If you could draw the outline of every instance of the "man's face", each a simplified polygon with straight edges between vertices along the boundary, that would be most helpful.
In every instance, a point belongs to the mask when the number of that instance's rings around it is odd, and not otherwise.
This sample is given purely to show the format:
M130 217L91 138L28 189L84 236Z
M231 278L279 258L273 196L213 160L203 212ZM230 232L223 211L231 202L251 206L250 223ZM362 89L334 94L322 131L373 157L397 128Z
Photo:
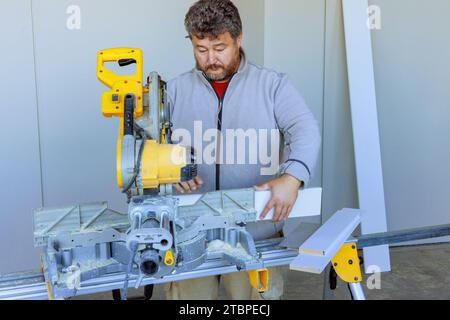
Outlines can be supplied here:
M227 32L220 35L216 38L205 37L201 39L195 36L192 37L192 41L197 68L205 73L210 80L217 81L224 81L229 79L238 69L240 61L240 50L242 38L242 35L236 39L232 39L231 33Z

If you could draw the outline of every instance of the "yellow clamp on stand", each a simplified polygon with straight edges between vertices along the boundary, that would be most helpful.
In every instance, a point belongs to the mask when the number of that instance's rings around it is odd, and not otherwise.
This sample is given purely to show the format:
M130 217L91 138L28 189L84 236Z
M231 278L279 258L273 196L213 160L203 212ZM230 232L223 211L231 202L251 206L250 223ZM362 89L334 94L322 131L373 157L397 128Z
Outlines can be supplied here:
M268 269L264 268L264 269L255 270L247 271L247 272L249 279L250 285L260 293L264 293L268 290L269 282L269 273Z
M333 259L331 260L333 268L334 268L338 276L344 281L348 283L357 283L362 281L362 276L356 243L350 244L344 244Z
M171 250L167 251L165 255L164 260L165 265L170 266L172 266L173 265L175 261L174 260L173 254Z
M45 282L45 284L47 291L48 300L54 300L53 293L52 295L51 288L49 282ZM40 266L40 271L41 271L43 275L44 273L44 267L41 259ZM41 254L41 258L42 260L42 256Z

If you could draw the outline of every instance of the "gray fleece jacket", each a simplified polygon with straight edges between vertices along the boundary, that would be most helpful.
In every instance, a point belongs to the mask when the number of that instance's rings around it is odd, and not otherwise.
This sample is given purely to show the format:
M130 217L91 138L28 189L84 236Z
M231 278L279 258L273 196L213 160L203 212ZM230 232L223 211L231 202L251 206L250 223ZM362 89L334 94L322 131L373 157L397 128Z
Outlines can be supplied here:
M321 143L318 124L304 100L287 76L251 63L242 55L240 67L230 81L223 100L219 99L210 83L201 70L195 69L183 74L168 82L167 87L167 97L174 128L172 138L173 142L194 147L197 157L199 174L205 183L200 193L222 189L247 188L267 181L286 172L307 184L314 170ZM239 139L239 134L244 133L244 139ZM279 136L270 137L273 132ZM271 162L268 162L266 156L270 156ZM275 164L275 170L268 170L269 166L273 169Z

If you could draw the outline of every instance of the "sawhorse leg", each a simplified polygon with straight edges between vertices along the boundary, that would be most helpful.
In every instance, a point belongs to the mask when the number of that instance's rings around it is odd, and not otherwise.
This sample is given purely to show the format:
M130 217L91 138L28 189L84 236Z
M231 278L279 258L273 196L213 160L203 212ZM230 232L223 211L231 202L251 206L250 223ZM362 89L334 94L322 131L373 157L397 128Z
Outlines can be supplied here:
M362 287L361 282L357 283L349 283L348 286L350 290L352 296L352 300L366 300L364 292Z

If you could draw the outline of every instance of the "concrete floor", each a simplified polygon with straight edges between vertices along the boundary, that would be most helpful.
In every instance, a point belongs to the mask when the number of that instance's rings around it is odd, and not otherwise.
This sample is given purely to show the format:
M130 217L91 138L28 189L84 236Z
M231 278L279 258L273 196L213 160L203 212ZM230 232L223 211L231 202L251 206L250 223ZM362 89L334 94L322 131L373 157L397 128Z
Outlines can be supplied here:
M381 274L381 290L368 290L366 284L366 275L363 284L365 292L367 298L373 300L404 299L450 299L450 244L440 244L412 247L403 247L391 248L391 254L392 272ZM288 272L285 281L285 292L283 299L287 300L298 299L322 299L322 293L324 276L295 272ZM351 299L346 285L340 281L334 295L336 299ZM111 299L111 292L81 297L76 299L97 299L102 300ZM153 299L158 300L164 299L164 291L162 286L155 286ZM143 291L130 290L130 297L138 295ZM219 299L226 299L226 296L222 293Z

